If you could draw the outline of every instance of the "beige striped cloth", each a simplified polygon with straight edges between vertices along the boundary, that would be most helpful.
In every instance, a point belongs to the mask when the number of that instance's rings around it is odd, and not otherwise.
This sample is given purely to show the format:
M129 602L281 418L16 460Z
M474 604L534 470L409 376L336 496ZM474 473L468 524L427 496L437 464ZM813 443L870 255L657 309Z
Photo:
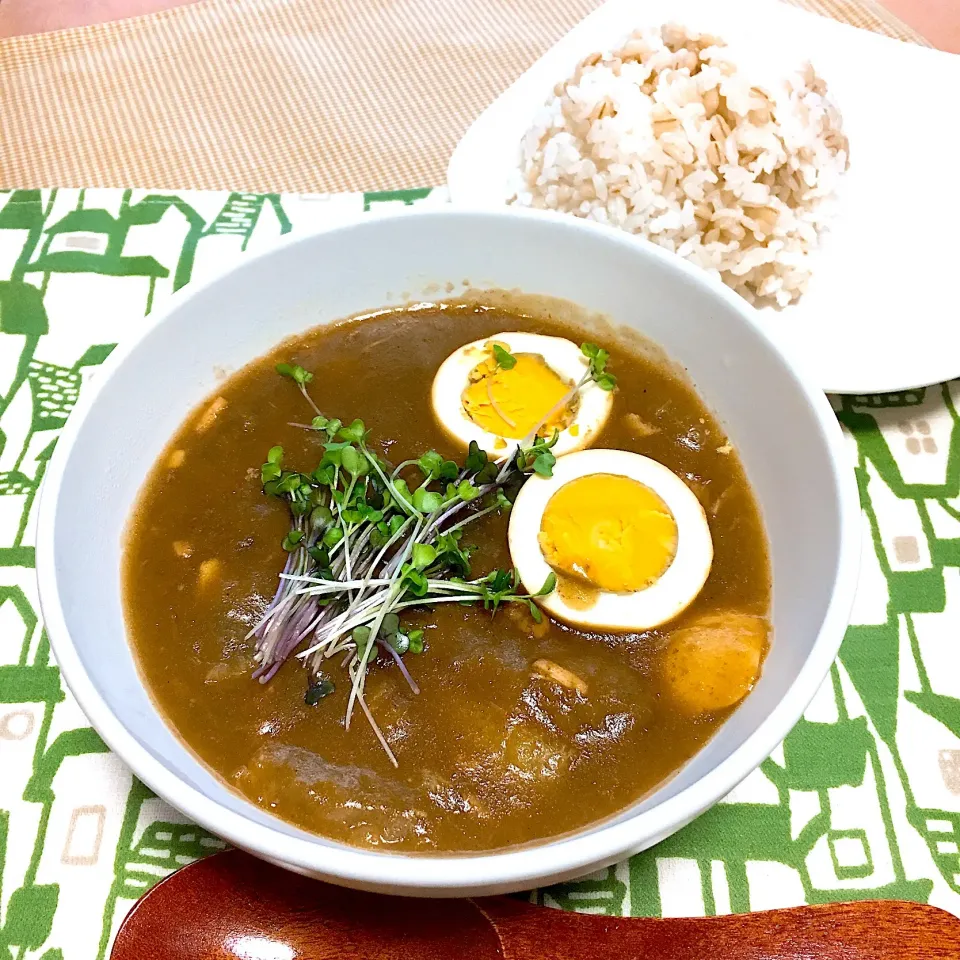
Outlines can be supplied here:
M0 41L0 187L136 186L165 189L231 189L258 192L322 192L389 189L441 183L450 152L475 115L601 0L201 0L172 10L113 23ZM871 0L793 0L797 6L897 38L922 43L922 38Z

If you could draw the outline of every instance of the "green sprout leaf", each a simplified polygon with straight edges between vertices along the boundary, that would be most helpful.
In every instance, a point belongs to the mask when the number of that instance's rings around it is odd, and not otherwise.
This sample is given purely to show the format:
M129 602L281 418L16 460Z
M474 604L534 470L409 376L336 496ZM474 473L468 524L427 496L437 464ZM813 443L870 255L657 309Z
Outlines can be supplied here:
M335 474L335 465L324 459L314 472L313 476L317 483L327 486L332 486Z
M332 694L335 690L335 686L333 682L325 677L318 677L307 689L304 699L307 706L316 706L323 699Z
M283 376L293 380L302 387L311 382L314 375L302 367L298 365L286 363L280 363L276 365L276 372Z
M344 536L343 530L337 526L332 526L324 532L323 540L323 544L328 547L332 547L339 543L343 538Z
M408 564L403 567L402 583L411 594L416 597L422 597L426 595L428 591L428 586L427 579L423 573L412 565Z
M556 459L554 455L548 451L545 451L536 456L533 463L533 471L538 475L545 478L553 477L553 467L556 463Z
M510 370L515 366L517 362L516 358L506 349L498 344L494 344L493 349L493 355L497 366L505 370Z
M435 560L437 556L437 551L433 546L428 544L417 543L413 546L411 558L412 565L418 570L423 570L430 566Z
M440 535L437 539L436 547L437 555L437 560L446 570L462 577L468 576L470 572L470 555L472 548L468 547L462 548L458 545L463 533L463 529L457 529Z
M312 528L317 531L324 529L330 525L332 521L332 514L329 508L323 505L320 505L313 508L310 514L310 523Z
M329 553L322 546L314 545L307 548L307 553L320 567L325 568L329 566L330 560Z
M355 419L350 425L339 429L339 437L345 441L358 444L363 442L366 438L366 433L365 426L362 420Z
M609 359L609 353L595 344L585 342L581 347L581 352L589 359L589 378L602 389L609 392L615 389L617 382L616 377L605 370Z
M487 467L488 459L486 452L481 449L476 441L470 441L468 449L468 454L465 461L465 469L469 472L475 474Z
M385 638L385 642L397 652L401 656L408 652L410 644L408 635L398 632Z
M443 458L436 450L430 450L423 454L417 461L420 470L426 478L438 478L443 462Z
M340 451L341 464L343 468L350 476L355 478L367 472L368 468L368 464L365 458L361 456L353 446L348 446Z
M371 629L366 626L357 626L352 632L352 639L356 647L359 658L361 662L364 666L376 658L376 644L371 642Z
M415 654L421 654L424 650L424 630L411 630L407 635L409 643L409 652Z
M295 472L282 473L277 489L281 493L291 494L298 490L300 486L300 475Z
M413 495L412 500L414 508L421 513L430 514L435 512L441 508L443 504L443 499L441 495L421 487L416 490Z
M324 443L325 453L321 465L332 465L339 468L342 464L341 455L343 450L351 446L347 443Z
M287 533L282 542L283 549L288 552L292 552L301 542L304 536L303 532L299 530L293 529Z
M479 489L468 480L464 480L456 487L456 494L461 500L469 502L476 498L479 494Z
M397 478L391 482L397 498L409 503L411 502L412 496L407 483L401 478Z
M557 579L555 573L551 572L547 577L541 588L534 596L541 597L551 594L556 589Z

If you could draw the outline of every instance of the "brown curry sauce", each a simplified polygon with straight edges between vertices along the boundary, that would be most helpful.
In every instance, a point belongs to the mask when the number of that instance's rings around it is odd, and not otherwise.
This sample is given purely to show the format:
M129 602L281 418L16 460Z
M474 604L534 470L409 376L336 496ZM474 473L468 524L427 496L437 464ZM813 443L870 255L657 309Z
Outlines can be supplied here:
M383 455L395 463L433 448L450 457L464 456L436 425L429 406L433 375L444 359L461 344L512 329L585 340L584 331L554 320L463 303L383 314L312 331L238 372L179 430L146 482L128 532L123 573L127 626L145 684L172 727L201 760L250 801L307 830L360 846L437 852L489 850L558 836L614 814L655 788L700 749L731 711L692 716L678 705L663 677L664 650L670 635L706 614L729 611L764 616L770 601L769 563L758 507L723 432L688 383L625 343L605 338L619 382L613 412L595 445L630 450L657 459L688 480L707 511L715 548L713 570L700 596L677 622L642 634L587 634L550 620L539 626L515 605L495 614L448 604L418 617L426 632L426 651L404 659L422 694L414 697L394 666L376 665L367 680L367 700L400 763L395 770L362 717L344 730L347 683L313 707L304 702L307 672L293 659L265 686L252 681L252 643L245 636L272 596L285 558L279 544L290 526L286 507L262 494L258 467L271 445L283 444L287 463L311 470L322 454L318 437L288 424L310 418L298 391L273 371L277 361L293 361L316 373L309 392L329 416L364 419ZM493 515L471 529L474 575L509 565L505 518Z

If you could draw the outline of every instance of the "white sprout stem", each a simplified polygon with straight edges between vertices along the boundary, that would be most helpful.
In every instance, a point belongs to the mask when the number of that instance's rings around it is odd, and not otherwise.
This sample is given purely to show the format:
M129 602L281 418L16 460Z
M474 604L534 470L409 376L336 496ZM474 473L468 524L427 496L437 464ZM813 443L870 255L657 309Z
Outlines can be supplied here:
M310 396L304 384L298 383L301 392L317 416L324 416Z
M391 590L385 602L381 604L372 623L365 650L360 658L360 665L353 683L348 701L345 722L345 730L349 731L354 704L363 687L371 651L376 642L383 620L404 588L398 582Z
M307 649L296 654L297 658L303 659L351 634L353 628L370 624L378 619L382 611L383 615L403 608L457 600L471 599L482 594L481 588L466 589L472 584L450 584L445 581L432 581L444 584L445 589L459 589L462 593L453 597L444 597L418 598L410 601L397 603L389 598L392 591L383 591L368 599L361 611L349 610L324 627L323 636Z
M418 460L410 459L402 462L395 468L391 475L391 479L396 480L404 469L411 466L418 465Z
M327 644L332 639L336 639L351 632L354 627L364 624L374 617L375 613L367 615L366 611L375 609L386 591L371 597L357 608L348 609L337 615L329 624L325 624L319 634L315 643L308 649L296 655L300 658L304 658Z
M359 693L357 698L365 715L380 743L394 767L398 768L398 762L389 745L375 721L361 693Z
M412 523L412 518L408 518L403 524L381 549L371 564L364 584L359 591L356 600L362 598L369 587L374 584L372 577L374 572L382 562L386 553L403 535L408 526ZM385 583L390 583L390 580L377 580L376 584Z
M483 589L484 580L482 579L472 581L456 582L440 579L436 579L428 578L427 584L430 589L439 590L447 592L469 590L467 591L481 593Z
M403 588L399 582L390 591L387 601L380 607L378 616L370 630L367 648L367 652L375 642L384 617L388 611L388 606L396 600ZM349 730L352 713L357 694L361 693L367 666L367 657L365 653L361 668L352 686L348 702L345 720L345 729ZM407 541L398 555L402 560L395 570L399 571L409 556L422 528L422 521L417 519L412 536ZM397 577L397 572L392 572L393 578Z
M424 529L422 542L431 543L441 534L449 531L440 531L439 528L442 523L472 503L477 501L489 493L496 490L501 484L499 480L495 482L483 485L477 489L477 496L468 501L460 498L452 499L441 507L442 512L438 511L434 514Z
M498 502L493 505L482 510L462 520L441 532L447 534L462 528L491 513L501 509L501 504Z
M393 610L396 611L412 607L444 603L457 602L461 603L467 601L473 602L481 598L481 593L478 591L470 591L470 592L458 595L437 597L432 597L428 600L423 598L408 601L404 601L394 605Z
M297 654L296 657L303 659L334 642L350 634L355 627L368 624L376 620L382 611L384 616L388 613L403 609L440 603L471 601L482 598L483 590L480 582L454 583L442 580L427 580L430 589L452 594L448 596L435 596L416 598L407 601L391 602L389 593L384 591L370 598L362 612L352 611L348 619L341 615L340 622L334 621L325 629L323 638L309 648Z

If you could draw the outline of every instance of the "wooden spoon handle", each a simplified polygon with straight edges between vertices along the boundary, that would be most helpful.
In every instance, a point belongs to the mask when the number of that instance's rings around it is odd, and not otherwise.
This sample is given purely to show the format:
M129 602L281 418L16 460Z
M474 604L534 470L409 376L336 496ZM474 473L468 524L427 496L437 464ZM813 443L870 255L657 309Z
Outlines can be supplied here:
M960 960L960 920L937 908L902 901L866 901L830 904L723 917L682 919L616 918L551 911L507 898L488 898L473 901L497 928L504 960L750 960Z

